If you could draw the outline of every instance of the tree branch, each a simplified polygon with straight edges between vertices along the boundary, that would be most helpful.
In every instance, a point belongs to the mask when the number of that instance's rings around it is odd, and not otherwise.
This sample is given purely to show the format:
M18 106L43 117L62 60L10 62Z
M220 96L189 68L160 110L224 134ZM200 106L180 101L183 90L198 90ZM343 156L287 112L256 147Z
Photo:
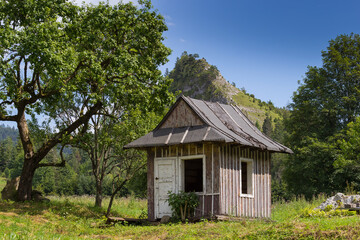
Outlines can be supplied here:
M61 161L62 162L56 163L39 163L37 166L38 168L43 167L50 167L48 166L55 167L65 167L65 162L66 164L65 158L63 156L63 151L64 147L68 144L64 144L64 146L63 144L60 151Z
M57 144L61 142L63 137L68 135L70 134L83 124L84 124L89 120L91 116L97 112L102 106L102 102L98 102L88 110L87 113L80 117L66 128L62 130L56 134L51 139L44 143L40 149L35 153L35 155L37 159L41 159L46 156L47 153Z

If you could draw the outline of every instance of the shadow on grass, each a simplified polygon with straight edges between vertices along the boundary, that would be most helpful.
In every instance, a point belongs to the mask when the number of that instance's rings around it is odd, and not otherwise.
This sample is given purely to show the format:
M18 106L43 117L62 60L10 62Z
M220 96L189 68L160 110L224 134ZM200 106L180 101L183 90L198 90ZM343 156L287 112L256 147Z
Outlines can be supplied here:
M100 218L104 216L104 211L102 208L85 206L85 204L73 203L68 201L60 202L56 201L46 202L38 202L30 201L20 202L4 201L0 201L0 212L10 212L15 213L19 215L41 215L47 213L45 212L50 212L63 217L70 216L72 215L81 218Z

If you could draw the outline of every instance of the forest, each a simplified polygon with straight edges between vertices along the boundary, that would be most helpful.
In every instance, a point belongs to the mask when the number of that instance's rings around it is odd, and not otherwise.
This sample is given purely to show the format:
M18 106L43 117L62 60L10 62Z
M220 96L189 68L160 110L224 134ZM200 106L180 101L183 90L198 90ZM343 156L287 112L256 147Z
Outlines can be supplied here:
M330 41L327 50L322 52L323 67L309 67L305 77L294 94L292 103L285 109L277 110L281 117L274 122L268 114L261 126L257 125L265 134L295 151L293 155L274 154L272 164L272 201L290 200L295 196L304 196L309 199L321 193L328 195L337 192L342 192L349 188L358 190L360 186L359 166L360 162L360 87L360 58L359 54L360 38L358 34L342 35ZM146 197L146 169L144 164L146 157L144 153L121 149L125 144L152 130L161 119L165 111L145 115L140 108L128 107L128 111L125 115L121 110L115 108L91 116L88 123L92 131L82 134L80 140L68 142L64 145L59 144L49 151L43 161L47 163L67 162L62 166L38 168L33 179L33 187L47 195L90 195L111 196L118 183L114 180L125 179L124 174L114 171L115 167L123 157L138 162L138 168L117 192L117 196L125 196L132 195L142 198ZM21 175L24 158L24 153L17 129L8 127L3 124L0 128L0 176L10 179ZM195 67L197 55L186 54L179 58L175 68L168 75L179 83L184 82L184 76L191 78L194 74L191 69L196 69L198 76L207 76L203 80L216 75L216 67L208 69L213 73L201 72L201 66ZM32 133L33 146L40 146L47 133L49 125L40 124L34 117L29 123L29 128ZM176 93L181 86L172 86L172 92ZM184 61L183 58L193 58L193 61ZM118 118L107 118L106 113ZM118 159L106 162L106 158ZM94 145L84 144L94 142ZM188 69L186 74L183 69Z

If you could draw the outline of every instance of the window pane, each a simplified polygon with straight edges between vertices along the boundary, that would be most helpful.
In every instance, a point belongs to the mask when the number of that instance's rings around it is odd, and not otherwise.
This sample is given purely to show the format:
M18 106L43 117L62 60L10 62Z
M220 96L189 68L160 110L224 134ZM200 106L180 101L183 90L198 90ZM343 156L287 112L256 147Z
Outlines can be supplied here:
M189 160L185 160L184 163L184 176L185 192L194 192L192 191L198 192L202 192L203 190L203 168L202 159L193 159Z
M243 194L247 194L248 192L248 183L247 179L248 181L247 173L248 175L247 166L247 162L241 162L241 172L242 176L241 174L242 184L242 192Z

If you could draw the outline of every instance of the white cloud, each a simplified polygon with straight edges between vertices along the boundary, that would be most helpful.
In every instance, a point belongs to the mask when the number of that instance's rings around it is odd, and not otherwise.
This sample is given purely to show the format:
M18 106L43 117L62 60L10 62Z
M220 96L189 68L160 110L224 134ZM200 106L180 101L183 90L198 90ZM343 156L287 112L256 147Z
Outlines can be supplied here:
M186 41L182 38L178 39L181 41L179 42L184 42Z

